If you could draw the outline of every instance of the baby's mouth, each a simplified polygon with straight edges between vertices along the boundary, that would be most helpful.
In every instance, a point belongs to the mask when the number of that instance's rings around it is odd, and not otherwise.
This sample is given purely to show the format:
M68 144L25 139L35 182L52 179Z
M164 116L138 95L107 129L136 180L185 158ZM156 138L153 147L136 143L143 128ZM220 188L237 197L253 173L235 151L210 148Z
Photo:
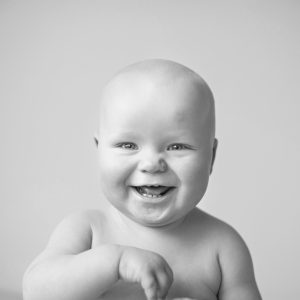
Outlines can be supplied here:
M164 186L158 185L144 185L142 186L134 186L133 188L141 195L145 197L152 198L157 198L161 197L165 195L173 189L173 187Z

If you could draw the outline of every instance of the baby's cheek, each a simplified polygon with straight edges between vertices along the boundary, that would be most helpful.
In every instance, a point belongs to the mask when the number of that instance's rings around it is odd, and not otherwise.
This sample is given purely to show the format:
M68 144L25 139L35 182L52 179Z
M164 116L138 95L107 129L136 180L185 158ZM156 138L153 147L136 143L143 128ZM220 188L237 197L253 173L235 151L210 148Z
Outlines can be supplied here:
M99 162L100 172L103 173L113 173L114 168L116 171L120 165L119 161L118 160L113 153L110 152L112 151L104 150L99 153Z
M108 159L101 159L99 162L99 170L101 185L105 188L113 184L117 181L118 173L119 173L117 168L114 162Z
M201 194L201 198L202 197L206 189L208 183L209 175L209 169L207 165L200 162L196 162L186 167L185 174L185 182L189 189L198 195L199 198L200 194Z
M102 182L106 185L104 188L112 188L110 189L124 188L124 187L128 181L128 179L130 176L131 169L129 165L125 160L120 158L113 155L106 155L99 161L100 165L100 174Z

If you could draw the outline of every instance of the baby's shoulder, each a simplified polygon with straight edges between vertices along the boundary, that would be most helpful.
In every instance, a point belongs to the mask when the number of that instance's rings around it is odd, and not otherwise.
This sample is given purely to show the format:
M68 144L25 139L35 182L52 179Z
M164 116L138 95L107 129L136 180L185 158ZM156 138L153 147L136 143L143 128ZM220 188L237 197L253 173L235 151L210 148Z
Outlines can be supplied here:
M244 297L241 295L248 295L253 299L261 299L255 281L253 266L251 255L247 246L240 234L231 226L223 221L220 220L201 211L199 211L199 222L202 222L202 225L208 241L205 245L214 245L215 252L217 255L217 259L222 277L221 285L219 291L219 295L223 295L222 298L228 298L240 299Z
M86 231L90 231L95 224L95 223L100 221L104 219L104 215L101 211L97 210L89 209L91 210L82 210L71 213L65 217L63 219L58 225L56 229L63 229L63 228L71 230L75 230L80 233L82 231L86 233Z
M222 255L225 253L247 252L247 247L243 239L239 233L232 226L225 222L201 210L197 209L194 216L195 220L194 223L195 229L198 228L198 234L201 241L205 240L209 244L217 250L218 254Z
M238 232L230 225L225 222L206 213L202 211L199 211L199 222L202 222L203 229L203 233L207 240L207 244L208 244L215 249L222 272L223 276L230 274L229 277L233 277L233 274L239 274L240 278L247 276L253 277L252 262L251 256L248 248L244 240Z
M65 217L56 227L51 235L47 248L66 253L70 254L74 254L82 252L91 248L93 237L93 231L95 227L100 227L99 222L103 222L104 217L101 211L93 210L85 210L72 213Z

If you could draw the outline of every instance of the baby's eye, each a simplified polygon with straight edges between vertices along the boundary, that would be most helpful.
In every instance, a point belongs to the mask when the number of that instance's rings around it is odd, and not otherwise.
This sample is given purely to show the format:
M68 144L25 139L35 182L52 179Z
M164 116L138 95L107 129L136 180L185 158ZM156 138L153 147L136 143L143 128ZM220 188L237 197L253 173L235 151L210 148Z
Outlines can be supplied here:
M180 150L190 149L191 148L186 145L182 144L173 144L167 147L168 152L169 151L173 151Z
M117 147L128 150L137 150L138 148L136 144L135 143L127 142L123 142L125 143L121 143L117 144Z

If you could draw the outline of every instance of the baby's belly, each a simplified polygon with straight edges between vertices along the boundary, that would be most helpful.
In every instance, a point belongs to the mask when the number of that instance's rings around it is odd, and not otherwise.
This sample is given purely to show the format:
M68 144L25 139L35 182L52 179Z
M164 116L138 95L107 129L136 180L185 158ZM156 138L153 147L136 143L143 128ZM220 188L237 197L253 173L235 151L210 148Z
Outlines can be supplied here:
M98 300L146 300L144 292L140 285L135 283L129 283L122 281L120 281L114 285L113 288L100 298ZM174 298L183 298L188 297L199 300L217 300L216 295L209 290L205 285L198 284L197 290L193 290L190 285L184 286L181 284L176 284L176 283L172 285L166 300L170 300Z
M146 300L143 290L140 285L140 284L133 283L129 283L122 281L118 281L113 287L113 288L104 294L99 300L122 300L120 299L129 300Z

